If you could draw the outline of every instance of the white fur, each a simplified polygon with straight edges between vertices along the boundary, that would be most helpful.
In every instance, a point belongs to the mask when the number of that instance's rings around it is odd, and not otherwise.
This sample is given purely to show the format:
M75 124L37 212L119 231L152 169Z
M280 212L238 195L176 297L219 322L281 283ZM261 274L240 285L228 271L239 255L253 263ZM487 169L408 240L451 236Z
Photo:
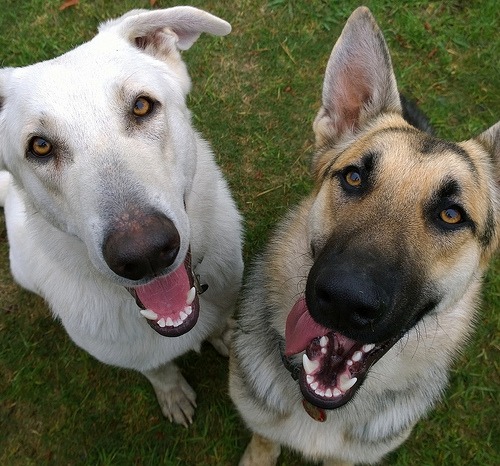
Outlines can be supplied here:
M220 337L233 308L240 285L242 273L240 217L208 145L193 128L185 100L190 87L190 80L177 48L188 48L203 31L224 36L231 30L227 22L189 6L147 12L135 11L105 24L94 39L55 59L25 67L0 70L0 166L8 171L0 174L0 201L4 203L10 249L11 270L16 281L24 287L44 297L75 343L103 362L140 371L154 384L164 415L180 423L191 422L195 394L171 361L189 350L199 350L202 340ZM172 220L181 237L180 251L171 270L180 265L190 245L195 271L210 288L200 298L200 317L194 328L185 335L174 338L163 337L150 328L125 287L138 284L117 275L107 266L101 250L111 214L131 199L145 209L154 208ZM57 146L57 161L40 162L32 160L26 153L28 142L34 135L42 136ZM157 100L161 106L151 119L139 126L130 123L130 112L138 95L147 95ZM143 37L143 47L135 40Z

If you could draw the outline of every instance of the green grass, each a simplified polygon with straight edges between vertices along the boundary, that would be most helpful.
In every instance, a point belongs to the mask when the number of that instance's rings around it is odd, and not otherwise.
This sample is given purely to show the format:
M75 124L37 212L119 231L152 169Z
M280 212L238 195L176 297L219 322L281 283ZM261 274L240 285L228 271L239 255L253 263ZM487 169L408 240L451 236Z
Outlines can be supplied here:
M198 394L198 408L194 424L188 429L171 425L162 418L149 382L136 373L102 365L72 344L41 299L16 287L9 274L6 232L2 221L0 235L0 465L235 465L250 436L227 397L227 362L208 346L199 354L188 354L179 363ZM203 37L185 56L195 83L190 100L195 124L212 143L246 221L245 258L248 262L263 245L272 226L310 187L308 164L312 142L311 123L318 108L324 68L333 45L349 13L359 4L352 1L306 1L194 0L190 3L213 12L233 23L233 34L224 38ZM386 34L401 89L417 100L430 117L441 137L463 139L492 125L500 116L499 70L500 42L498 38L499 10L496 0L435 2L381 0L376 2L367 1ZM495 260L488 275L477 330L458 360L444 401L425 419L420 421L407 443L386 459L386 465L500 465L498 415L499 359L500 259ZM133 8L149 6L149 1L80 1L79 5L61 12L58 0L0 0L0 66L19 66L50 58L91 38L99 22ZM281 465L301 465L300 458L287 451L280 460ZM158 1L161 8L181 3Z

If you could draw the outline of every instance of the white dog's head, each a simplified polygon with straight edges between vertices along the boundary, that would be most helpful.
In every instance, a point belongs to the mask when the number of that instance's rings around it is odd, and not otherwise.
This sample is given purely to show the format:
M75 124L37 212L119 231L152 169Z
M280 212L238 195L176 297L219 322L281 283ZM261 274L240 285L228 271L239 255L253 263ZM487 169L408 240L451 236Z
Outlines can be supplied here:
M190 225L185 210L185 198L189 193L196 168L196 138L185 101L190 88L190 79L179 52L190 47L202 32L225 36L232 29L228 23L203 11L190 7L175 7L170 9L151 11L135 10L102 25L98 33L92 40L57 58L22 68L7 68L0 71L0 166L10 171L29 204L55 227L82 240L96 269L119 284L137 289L158 275L169 276L162 287L175 286L191 275L180 264L189 258Z

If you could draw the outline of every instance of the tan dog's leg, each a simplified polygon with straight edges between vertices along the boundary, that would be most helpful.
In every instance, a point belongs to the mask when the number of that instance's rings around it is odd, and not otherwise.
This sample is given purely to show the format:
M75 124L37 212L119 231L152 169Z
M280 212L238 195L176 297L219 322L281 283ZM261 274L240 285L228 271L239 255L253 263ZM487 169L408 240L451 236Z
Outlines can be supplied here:
M276 463L281 451L280 445L269 440L257 434L254 434L243 455L239 462L239 466L274 466Z
M169 420L187 427L192 421L196 404L196 394L180 372L179 368L172 362L170 362L156 369L142 372L148 379L151 383L156 393L158 401L163 413Z
M323 462L323 466L354 466L354 463L342 461L343 460L332 459L328 459L330 460L326 460Z

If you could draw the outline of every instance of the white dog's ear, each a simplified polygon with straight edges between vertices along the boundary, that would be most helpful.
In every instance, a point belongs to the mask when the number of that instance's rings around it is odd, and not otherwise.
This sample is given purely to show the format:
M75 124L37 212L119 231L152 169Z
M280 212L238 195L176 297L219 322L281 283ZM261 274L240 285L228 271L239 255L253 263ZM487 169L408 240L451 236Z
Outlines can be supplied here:
M169 36L170 42L181 50L188 50L203 32L223 37L231 32L231 27L229 23L217 17L197 8L186 6L179 6L160 10L133 10L117 19L108 21L100 26L99 32L112 32L120 35L133 44L144 49L154 47L165 48L165 35ZM165 50L160 50L161 54L165 54Z
M328 141L336 141L341 137L354 132L370 119L383 112L401 112L401 104L389 52L383 36L376 22L368 8L359 6L351 15L333 49L327 65L322 94L322 107L315 120L314 127L317 145L321 146Z

